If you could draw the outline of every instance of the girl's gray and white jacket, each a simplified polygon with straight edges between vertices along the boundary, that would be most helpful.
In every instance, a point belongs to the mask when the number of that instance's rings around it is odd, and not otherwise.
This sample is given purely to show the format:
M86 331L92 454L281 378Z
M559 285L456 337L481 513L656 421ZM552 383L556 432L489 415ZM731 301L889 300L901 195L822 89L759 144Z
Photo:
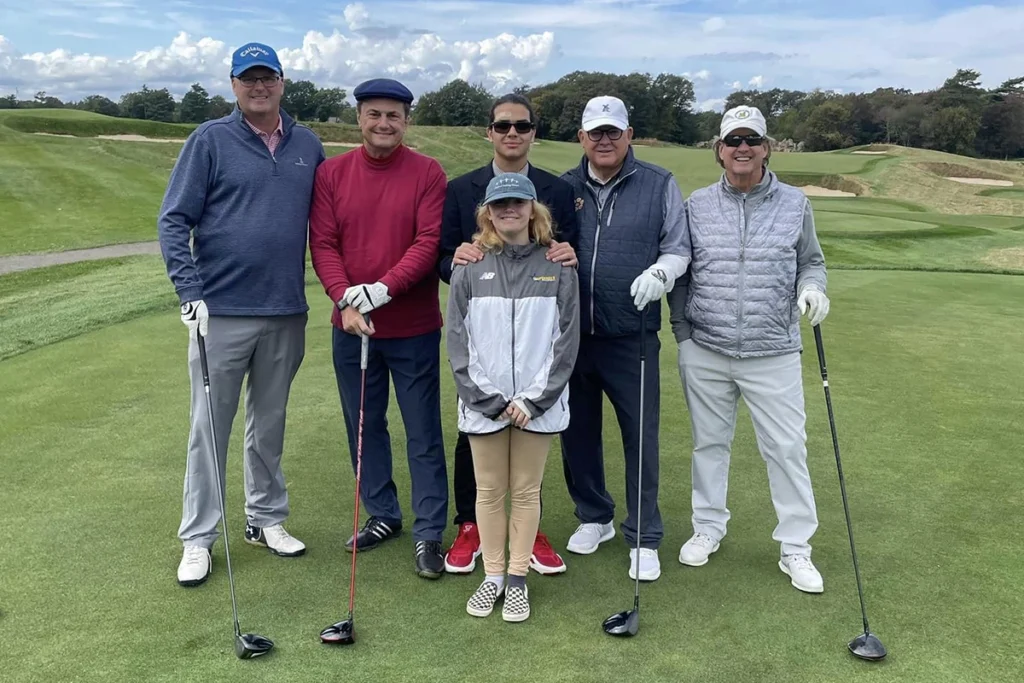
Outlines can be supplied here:
M541 433L556 433L568 428L568 381L575 363L579 345L579 295L576 269L546 260L546 247L533 243L526 245L505 245L500 252L487 252L481 261L453 268L447 307L447 350L458 394L458 430L473 436L498 432L510 424L503 412L513 399L522 399L532 417L524 430Z

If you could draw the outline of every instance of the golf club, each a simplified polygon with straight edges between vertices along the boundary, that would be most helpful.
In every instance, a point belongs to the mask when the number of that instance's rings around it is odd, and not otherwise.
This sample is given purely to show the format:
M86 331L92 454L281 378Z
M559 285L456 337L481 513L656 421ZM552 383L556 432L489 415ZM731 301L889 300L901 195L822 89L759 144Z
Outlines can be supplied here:
M841 462L829 386L820 325L815 325L813 328L825 396L844 508L862 615L864 631L849 643L849 649L856 656L864 660L875 661L884 659L887 654L886 648L876 636L870 633L854 540L845 484Z
M356 559L358 554L356 544L358 529L360 493L363 425L366 371L368 362L368 355L369 337L363 333L361 337L361 351L360 360L361 378L360 401L358 420L355 496L355 510L353 520L353 549L351 557L349 608L347 618L324 628L320 633L320 638L323 643L347 645L355 643L354 620L354 610ZM369 325L369 315L364 313L364 321Z
M220 505L222 530L224 535L224 543L232 605L234 625L234 643L236 656L240 659L248 659L267 654L275 644L265 636L249 633L241 634L239 625L235 592L230 556L226 509L222 489L217 443L210 386L207 356L204 336L197 331L197 338L210 427L216 478L215 484Z
M632 609L616 613L608 617L603 623L605 633L615 636L630 637L637 634L639 626L639 557L641 530L642 470L643 454L644 387L646 351L646 321L648 305L641 310L640 359L640 402L639 437L636 522L635 579L634 604Z

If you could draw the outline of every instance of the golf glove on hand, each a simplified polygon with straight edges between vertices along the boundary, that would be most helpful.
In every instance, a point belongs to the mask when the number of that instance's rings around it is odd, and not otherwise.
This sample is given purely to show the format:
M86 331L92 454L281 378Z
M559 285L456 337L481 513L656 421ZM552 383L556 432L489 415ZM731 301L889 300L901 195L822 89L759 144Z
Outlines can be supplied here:
M807 314L811 327L819 325L824 320L828 313L830 304L829 299L817 287L811 286L807 286L800 292L797 303L801 314Z
M630 290L630 295L634 297L634 303L639 311L650 302L658 300L665 294L668 277L662 266L654 265L647 269L633 281Z
M183 323L188 327L191 338L195 338L197 329L203 337L207 337L209 315L205 303L201 300L187 302L181 305L181 318Z
M346 290L343 301L357 309L361 314L365 314L391 301L387 286L381 282L371 284L363 284L350 287Z

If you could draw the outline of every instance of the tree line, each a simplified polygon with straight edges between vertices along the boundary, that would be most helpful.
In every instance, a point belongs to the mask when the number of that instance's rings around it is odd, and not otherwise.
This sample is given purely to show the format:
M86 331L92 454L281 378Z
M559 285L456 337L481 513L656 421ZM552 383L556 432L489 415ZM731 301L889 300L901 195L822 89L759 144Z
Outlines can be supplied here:
M1024 156L1024 77L1010 79L993 89L982 88L978 71L960 68L937 89L915 92L902 88L880 88L864 93L841 93L819 90L736 90L727 97L723 108L744 104L757 106L765 114L772 139L799 142L807 151L822 151L875 143L889 143L988 158L1018 158ZM655 76L645 73L615 74L599 72L575 71L545 85L516 87L515 92L528 96L538 113L538 138L554 140L575 141L581 114L588 99L602 94L619 96L628 106L636 138L651 138L687 146L715 138L721 114L713 111L696 112L693 82L686 77L665 72ZM194 124L229 113L234 105L219 94L212 97L197 83L177 102L167 89L143 89L122 95L118 103L99 95L67 103L39 91L33 100L22 101L13 95L0 99L0 108L43 107L75 108L116 116ZM486 126L494 94L480 85L454 79L438 89L421 95L413 108L413 122L420 125L459 126ZM311 80L287 81L282 107L297 120L355 122L355 109L347 101L344 88L318 88Z
M64 102L42 91L36 93L32 100L20 100L13 94L0 99L0 109L37 108L67 108L88 111L109 116L167 122L198 123L225 116L233 110L234 104L220 95L211 96L199 83L193 83L189 91L177 101L167 88L153 89L144 84L141 90L123 94L117 103L103 95L92 95L77 101ZM292 81L286 78L282 107L297 120L325 122L332 119L355 123L355 110L346 100L346 90L338 88L319 88L309 80Z

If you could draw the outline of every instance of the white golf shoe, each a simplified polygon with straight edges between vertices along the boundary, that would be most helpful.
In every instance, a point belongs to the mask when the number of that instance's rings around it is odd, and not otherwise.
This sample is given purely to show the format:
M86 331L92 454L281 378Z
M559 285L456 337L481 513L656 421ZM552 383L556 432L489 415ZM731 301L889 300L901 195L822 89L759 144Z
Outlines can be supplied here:
M679 558L679 562L685 565L697 567L707 564L710 554L718 550L720 546L720 542L702 533L696 533L680 548Z
M577 554L590 554L596 551L601 543L611 539L615 536L614 521L607 524L591 523L580 524L570 538L567 545L567 550Z
M640 548L639 559L637 563L636 548L629 550L630 561L629 578L633 580L637 579L636 569L639 563L639 580L644 581L653 581L659 578L661 572L658 551L654 549Z
M823 593L823 580L820 574L811 561L810 557L801 555L783 555L779 562L779 568L791 578L791 584L799 590L810 593Z
M302 542L292 536L279 524L267 527L257 527L247 522L245 529L245 540L249 544L268 548L271 553L285 557L292 557L299 556L305 553L306 547Z
M177 570L177 579L179 584L186 587L198 586L206 581L212 572L212 560L210 552L207 548L195 545L185 545L183 549L183 555Z

